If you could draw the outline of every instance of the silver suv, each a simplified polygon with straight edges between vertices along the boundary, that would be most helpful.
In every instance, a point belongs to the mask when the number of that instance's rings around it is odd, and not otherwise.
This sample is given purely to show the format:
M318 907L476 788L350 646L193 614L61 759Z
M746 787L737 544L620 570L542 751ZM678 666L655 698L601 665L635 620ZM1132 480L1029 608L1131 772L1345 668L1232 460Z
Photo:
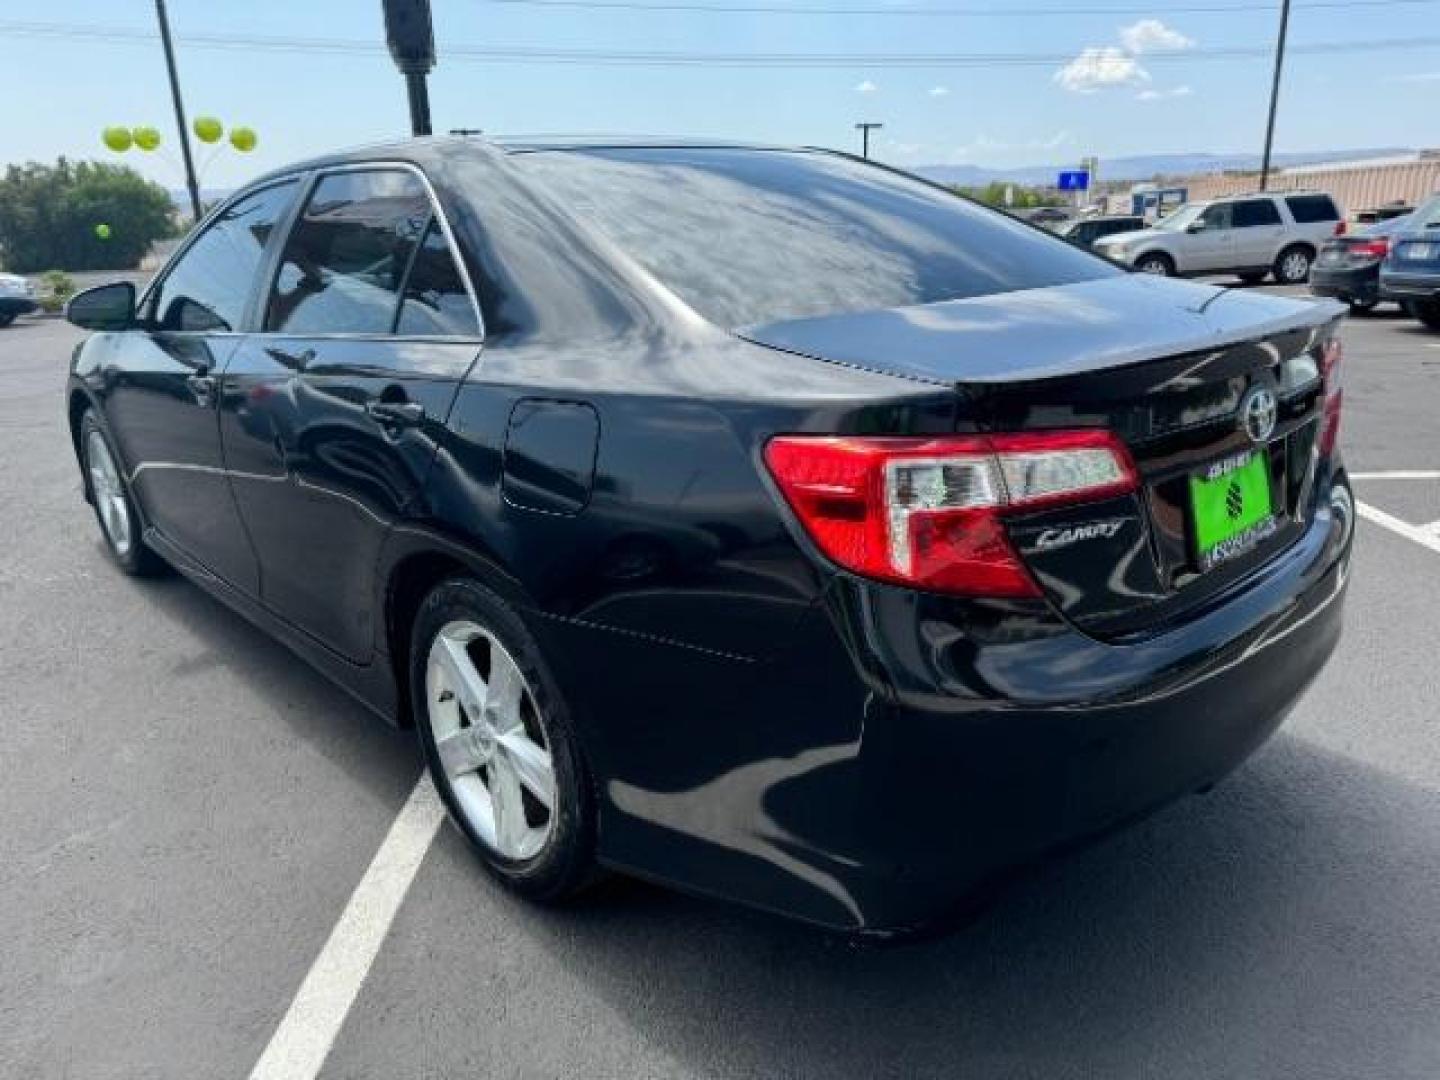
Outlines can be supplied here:
M1141 271L1166 275L1235 273L1248 283L1259 282L1271 273L1282 284L1301 284L1308 280L1311 266L1322 243L1334 234L1342 216L1336 203L1328 194L1308 192L1233 196L1185 204L1151 228L1103 237L1094 244L1094 251Z

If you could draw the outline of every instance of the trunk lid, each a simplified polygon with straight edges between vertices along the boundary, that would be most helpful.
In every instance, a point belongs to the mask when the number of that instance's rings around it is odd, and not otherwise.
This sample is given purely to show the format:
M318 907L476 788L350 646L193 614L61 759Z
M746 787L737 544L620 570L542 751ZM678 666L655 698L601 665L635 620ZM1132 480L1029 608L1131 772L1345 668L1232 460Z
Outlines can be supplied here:
M799 354L950 385L958 392L956 430L1007 431L1054 428L1108 427L1127 444L1142 479L1138 493L1100 502L1066 506L1008 518L1010 537L1052 602L1081 627L1101 637L1148 632L1201 605L1295 541L1310 519L1316 447L1323 403L1320 355L1341 309L1336 305L1133 275L1065 286L915 307L785 322L741 331L751 341ZM1201 548L1194 478L1226 475L1255 457L1269 487L1270 517L1233 555L1213 565ZM1257 441L1247 431L1241 409L1256 397L1273 402L1273 431Z

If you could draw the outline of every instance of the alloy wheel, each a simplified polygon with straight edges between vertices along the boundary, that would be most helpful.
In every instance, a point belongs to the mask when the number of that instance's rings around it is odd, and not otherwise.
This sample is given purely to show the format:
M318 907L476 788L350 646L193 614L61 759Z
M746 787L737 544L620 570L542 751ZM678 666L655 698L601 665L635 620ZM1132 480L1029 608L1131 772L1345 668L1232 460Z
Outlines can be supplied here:
M1288 254L1281 260L1280 275L1286 283L1293 284L1305 281L1309 274L1310 258L1302 252L1296 251Z
M91 429L86 441L86 456L92 492L105 534L116 554L123 558L129 553L133 540L133 531L129 508L117 466L100 431Z
M519 862L536 858L550 838L557 815L558 786L545 726L532 691L518 665L496 638L478 623L463 620L447 623L435 637L428 655L426 674L427 719L444 781L453 793L454 803L481 841L503 859Z

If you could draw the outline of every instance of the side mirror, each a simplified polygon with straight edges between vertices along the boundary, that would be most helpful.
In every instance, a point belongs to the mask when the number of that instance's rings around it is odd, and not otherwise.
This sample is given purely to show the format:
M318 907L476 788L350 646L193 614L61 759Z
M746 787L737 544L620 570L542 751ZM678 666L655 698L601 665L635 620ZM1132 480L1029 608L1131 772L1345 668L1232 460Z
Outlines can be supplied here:
M1198 219L1186 226L1186 232L1192 234L1200 233L1206 229L1206 222L1202 219Z
M65 306L65 317L69 322L84 329L99 331L118 331L132 328L136 321L136 288L131 282L117 282L88 289L73 296Z

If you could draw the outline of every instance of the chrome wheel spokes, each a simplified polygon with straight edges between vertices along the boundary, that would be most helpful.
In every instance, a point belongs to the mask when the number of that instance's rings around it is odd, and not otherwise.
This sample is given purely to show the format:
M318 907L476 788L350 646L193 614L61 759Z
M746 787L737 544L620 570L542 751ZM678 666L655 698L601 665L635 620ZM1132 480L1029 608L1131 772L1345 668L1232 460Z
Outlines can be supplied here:
M427 718L443 772L461 812L482 840L504 858L515 860L529 859L539 852L550 835L556 809L557 793L554 769L544 725L531 690L514 660L495 638L475 622L462 621L446 624L433 641L427 664Z
M116 553L122 557L128 554L133 541L130 515L118 469L103 437L98 430L91 430L86 441L86 456L92 493L106 535Z

